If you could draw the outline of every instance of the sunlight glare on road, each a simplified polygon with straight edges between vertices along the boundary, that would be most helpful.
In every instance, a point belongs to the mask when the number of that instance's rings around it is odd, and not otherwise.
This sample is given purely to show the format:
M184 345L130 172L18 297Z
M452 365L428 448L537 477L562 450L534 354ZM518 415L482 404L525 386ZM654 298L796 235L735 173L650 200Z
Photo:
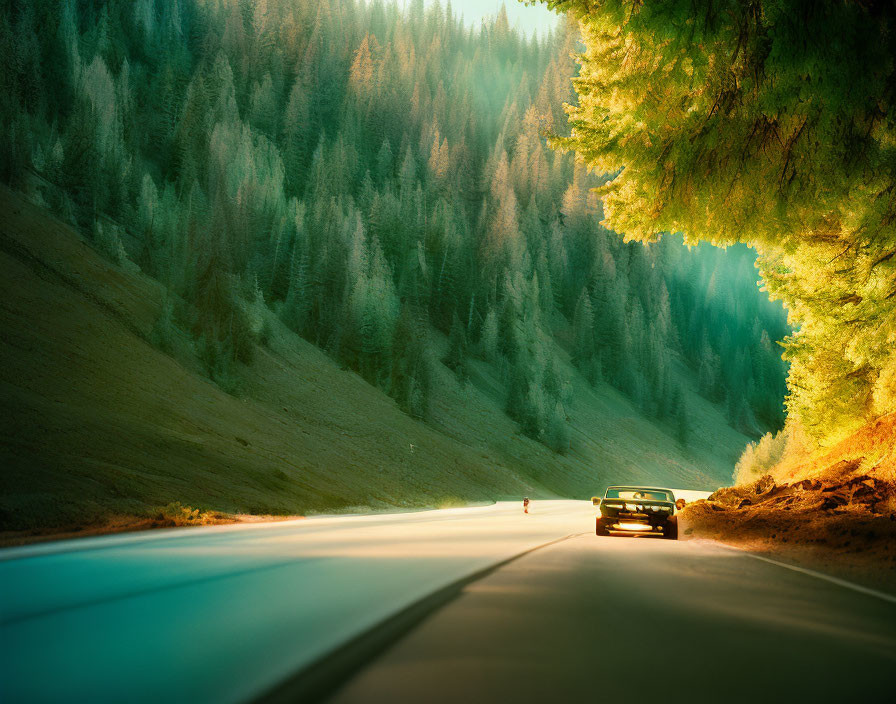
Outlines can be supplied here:
M526 515L520 502L409 513L319 518L279 523L204 528L88 539L0 551L0 639L18 644L0 665L5 700L114 701L125 691L129 702L159 702L176 690L181 699L243 702L412 603L452 583L536 547L572 535L593 530L594 509L588 501L535 501ZM128 648L119 647L126 632Z

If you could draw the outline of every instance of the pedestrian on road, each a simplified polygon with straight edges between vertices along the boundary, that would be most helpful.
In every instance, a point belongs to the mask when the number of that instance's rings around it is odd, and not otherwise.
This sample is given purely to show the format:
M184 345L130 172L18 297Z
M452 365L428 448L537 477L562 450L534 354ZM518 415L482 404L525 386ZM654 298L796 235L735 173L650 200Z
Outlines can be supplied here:
M529 505L530 501L528 497L525 497L523 500L524 513L528 514L529 512Z

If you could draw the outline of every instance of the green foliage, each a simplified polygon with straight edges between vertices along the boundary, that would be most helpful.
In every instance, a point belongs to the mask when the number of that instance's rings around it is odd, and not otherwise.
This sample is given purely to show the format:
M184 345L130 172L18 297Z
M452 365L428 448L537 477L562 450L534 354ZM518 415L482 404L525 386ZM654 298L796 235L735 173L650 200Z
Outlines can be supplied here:
M567 132L561 103L572 100L573 52L580 38L572 24L539 41L520 38L502 15L475 33L439 4L410 8L349 0L181 1L30 2L11 0L0 24L0 47L15 46L23 58L0 76L0 119L6 130L0 140L10 181L32 168L55 187L46 189L45 201L86 230L103 223L95 242L121 264L134 261L184 305L165 309L152 336L162 348L177 349L181 331L188 333L208 375L225 390L234 391L256 345L272 335L272 310L288 326L388 393L412 416L427 419L433 395L434 330L450 338L445 363L465 383L470 357L477 354L502 372L506 408L524 432L560 452L568 449L570 382L563 374L566 351L592 384L610 383L671 428L678 416L672 401L682 358L697 374L705 357L714 363L706 394L720 402L736 398L731 417L755 417L756 432L780 426L781 366L773 343L787 333L779 310L761 306L749 251L742 249L733 264L717 251L686 252L678 241L649 250L600 228L601 205L590 191L600 183L569 155L549 150L543 134Z
M686 404L679 389L673 398L672 405L672 415L675 421L675 430L677 439L682 446L687 446L691 435L691 426Z
M111 261L123 269L133 273L139 271L139 267L131 261L122 241L118 227L112 223L98 221L94 223L93 235L97 248Z
M163 304L162 310L152 329L150 336L151 343L168 354L173 355L178 349L178 342L181 331L176 318L174 302L170 296L167 296Z
M410 306L405 306L395 328L390 375L390 392L404 411L413 417L427 419L429 414L431 387L431 361L427 350L426 329Z
M462 386L466 384L469 378L467 343L466 332L463 325L457 315L455 314L453 318L449 339L449 347L447 355L444 361L445 365L454 371L457 377L459 382Z
M797 330L785 343L790 366L788 408L816 438L830 442L871 417L896 410L892 387L896 325L896 127L889 109L895 98L896 6L890 3L710 0L548 0L548 5L580 18L585 48L576 87L580 102L570 108L572 134L557 143L578 153L589 166L612 177L602 188L607 225L631 239L651 242L666 232L681 232L689 243L704 239L723 245L742 241L759 249L762 275L769 294L784 301Z
M235 369L236 355L232 342L228 339L219 339L207 334L203 334L198 338L197 347L199 359L208 377L224 391L229 394L234 394L238 392L240 383Z
M758 441L749 444L735 466L734 477L735 483L739 485L748 484L769 472L778 463L782 460L787 444L787 431L783 430L776 434L767 433Z

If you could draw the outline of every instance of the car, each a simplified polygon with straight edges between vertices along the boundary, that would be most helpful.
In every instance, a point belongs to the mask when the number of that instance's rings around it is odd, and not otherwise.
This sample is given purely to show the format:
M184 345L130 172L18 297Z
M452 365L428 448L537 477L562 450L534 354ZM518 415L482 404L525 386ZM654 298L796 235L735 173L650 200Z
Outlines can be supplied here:
M600 508L600 514L596 519L596 535L605 536L622 534L637 535L661 535L664 539L678 540L677 511L684 507L685 503L684 499L676 499L672 490L666 488L629 486L612 486L606 489L604 497L592 497L592 503Z

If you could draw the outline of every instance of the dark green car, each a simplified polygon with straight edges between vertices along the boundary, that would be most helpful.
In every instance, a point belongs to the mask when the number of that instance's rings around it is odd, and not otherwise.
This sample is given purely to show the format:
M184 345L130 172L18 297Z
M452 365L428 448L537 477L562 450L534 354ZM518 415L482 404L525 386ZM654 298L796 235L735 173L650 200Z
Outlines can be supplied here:
M662 535L665 539L678 540L678 529L676 512L684 507L684 499L676 500L672 490L662 488L627 486L612 486L607 489L603 498L593 497L592 502L600 508L600 514L596 519L596 535L603 536L626 534L633 535Z

